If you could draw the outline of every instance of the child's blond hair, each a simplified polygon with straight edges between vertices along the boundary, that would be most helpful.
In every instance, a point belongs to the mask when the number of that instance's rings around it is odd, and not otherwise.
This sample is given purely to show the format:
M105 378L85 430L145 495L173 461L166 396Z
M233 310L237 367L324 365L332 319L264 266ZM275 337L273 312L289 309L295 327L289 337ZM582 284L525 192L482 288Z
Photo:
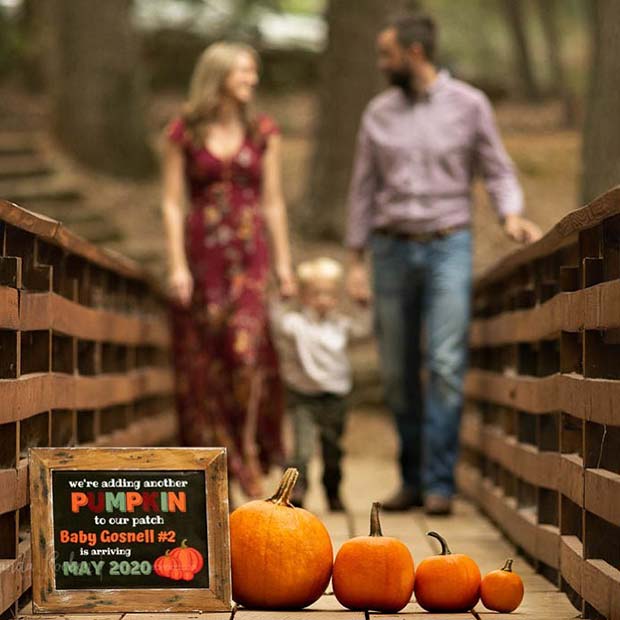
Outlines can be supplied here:
M337 261L328 257L320 257L315 259L301 262L298 266L296 271L298 280L302 286L317 280L322 280L339 281L343 275L343 266Z

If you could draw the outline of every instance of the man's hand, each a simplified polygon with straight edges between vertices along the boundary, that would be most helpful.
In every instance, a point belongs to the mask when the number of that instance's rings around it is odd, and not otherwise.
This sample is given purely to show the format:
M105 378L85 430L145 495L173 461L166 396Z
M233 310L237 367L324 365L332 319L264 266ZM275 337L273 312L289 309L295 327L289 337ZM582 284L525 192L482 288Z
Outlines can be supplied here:
M514 241L524 244L531 243L540 239L542 235L542 231L534 222L515 214L507 215L503 223L503 229L507 236Z
M371 301L371 292L369 282L368 271L363 259L363 255L360 253L355 255L349 268L346 281L346 286L348 294L357 302L366 305Z

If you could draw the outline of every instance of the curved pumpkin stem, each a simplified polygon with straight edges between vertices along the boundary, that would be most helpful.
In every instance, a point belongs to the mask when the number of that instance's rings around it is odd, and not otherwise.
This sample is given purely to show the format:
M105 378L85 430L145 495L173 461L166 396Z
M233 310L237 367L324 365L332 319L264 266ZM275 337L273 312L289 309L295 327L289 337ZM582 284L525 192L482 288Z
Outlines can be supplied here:
M379 512L382 505L378 502L373 502L371 510L370 523L370 536L374 536L378 537L382 536L381 524L380 523Z
M448 555L452 553L448 546L446 541L441 535L434 531L430 531L426 535L436 538L440 542L441 546L441 555Z
M267 500L275 504L293 507L290 501L290 496L299 476L299 471L295 468L287 468L274 495Z
M509 558L510 559L507 559L504 565L501 570L508 572L512 572L512 569L513 559Z
M187 543L187 539L183 539L181 543L181 548L187 548L186 541Z

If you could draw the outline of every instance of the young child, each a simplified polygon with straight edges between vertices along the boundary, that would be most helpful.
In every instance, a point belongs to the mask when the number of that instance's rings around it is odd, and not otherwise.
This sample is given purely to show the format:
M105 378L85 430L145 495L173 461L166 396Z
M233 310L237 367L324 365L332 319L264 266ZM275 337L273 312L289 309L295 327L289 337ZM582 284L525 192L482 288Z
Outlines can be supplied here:
M276 302L272 308L272 319L280 352L282 373L287 389L287 406L292 416L294 435L293 466L297 467L300 473L293 498L295 504L301 506L307 487L307 465L313 453L313 439L315 426L319 429L323 461L323 482L330 510L335 511L345 510L340 495L342 449L340 445L346 414L346 397L352 389L352 374L346 348L351 339L368 335L370 331L369 311L364 311L363 320L357 321L336 312L343 278L343 267L335 260L323 257L301 263L297 268L300 307L298 311L286 310Z

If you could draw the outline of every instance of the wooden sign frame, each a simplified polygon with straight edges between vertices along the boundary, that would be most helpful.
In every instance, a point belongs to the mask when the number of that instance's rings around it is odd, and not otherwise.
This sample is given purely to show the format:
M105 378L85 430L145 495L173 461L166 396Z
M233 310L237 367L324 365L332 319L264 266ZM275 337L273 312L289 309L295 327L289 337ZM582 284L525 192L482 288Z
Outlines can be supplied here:
M157 612L228 611L232 608L226 453L225 448L34 448L30 450L31 539L33 574L33 608L35 613L60 612L72 613L115 612ZM184 588L180 580L178 588L155 588L56 589L52 479L52 470L96 471L100 470L137 471L155 470L174 471L204 471L206 496L206 522L209 588Z

